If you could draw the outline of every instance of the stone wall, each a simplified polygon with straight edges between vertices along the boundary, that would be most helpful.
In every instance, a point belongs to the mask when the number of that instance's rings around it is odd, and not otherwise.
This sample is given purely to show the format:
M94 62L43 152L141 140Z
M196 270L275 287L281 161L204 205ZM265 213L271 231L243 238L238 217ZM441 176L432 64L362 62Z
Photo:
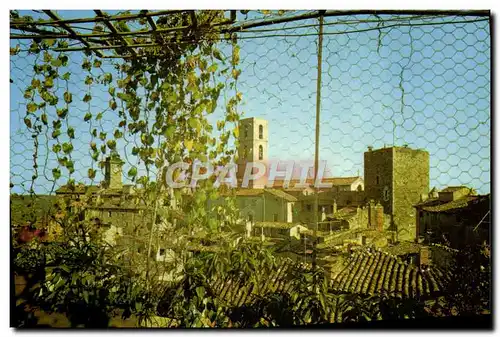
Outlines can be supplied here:
M393 195L393 219L395 227L398 233L398 240L402 241L407 240L415 240L416 236L416 209L412 206L420 201L420 195L429 193L429 172L430 168L429 161L429 153L422 150L415 150L407 148L395 148L394 155L394 171L393 182L394 186Z

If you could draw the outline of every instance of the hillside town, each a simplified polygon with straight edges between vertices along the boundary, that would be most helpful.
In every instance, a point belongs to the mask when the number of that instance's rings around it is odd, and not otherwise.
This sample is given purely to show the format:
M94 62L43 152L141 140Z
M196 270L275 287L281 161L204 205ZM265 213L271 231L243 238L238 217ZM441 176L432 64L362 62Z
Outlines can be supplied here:
M468 245L490 243L490 195L478 195L472 186L450 186L440 190L430 188L429 171L429 153L422 149L395 146L377 149L370 147L364 153L364 176L342 177L326 177L321 181L330 187L315 188L313 178L307 178L306 186L298 179L293 179L286 185L280 177L268 189L266 175L250 184L248 188L221 188L219 198L206 201L206 209L218 221L225 221L216 210L225 205L228 196L233 196L240 214L239 227L231 230L276 248L275 254L308 264L316 263L327 270L332 287L341 291L368 294L387 292L399 293L403 296L436 296L448 275L446 269L455 252ZM123 185L122 159L115 152L107 159L105 167L105 181L99 186L63 186L56 191L55 199L77 200L90 193L92 202L77 210L70 206L70 211L104 229L101 233L110 244L130 244L130 236L139 236L138 225L152 220L152 211L136 198L140 192L133 185ZM241 132L238 153L238 182L243 179L245 163L260 162L266 165L269 152L268 121L258 118L240 119ZM151 257L157 261L166 261L174 255L169 243L170 239L157 237ZM217 241L202 240L193 233L188 249L193 252L204 250L217 249ZM40 234L46 240L57 240L58 226L45 214L39 218L47 230ZM182 224L185 216L179 211L171 214L169 221L176 225ZM135 242L137 252L145 253L147 245ZM13 226L27 227L14 217ZM188 187L181 191L189 196L193 191ZM22 237L31 237L23 232Z

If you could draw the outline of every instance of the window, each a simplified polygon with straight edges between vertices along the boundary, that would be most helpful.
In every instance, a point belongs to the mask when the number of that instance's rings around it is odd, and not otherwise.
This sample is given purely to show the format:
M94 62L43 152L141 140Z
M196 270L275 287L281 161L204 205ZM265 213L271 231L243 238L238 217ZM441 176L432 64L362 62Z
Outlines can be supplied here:
M259 125L259 139L263 139L263 126L261 125Z
M278 221L278 214L275 213L273 216L273 221L276 222Z
M110 211L108 211L108 217L111 217L112 216L112 212Z
M380 180L378 175L377 177L376 175L376 184L379 185L380 181L378 180Z
M312 210L312 206L309 204L307 204L306 207L307 211L311 211Z
M159 250L159 254L160 256L164 256L165 254L165 249L161 248Z
M259 145L259 160L263 160L263 146L261 145Z
M246 160L248 156L248 149L246 145L244 147L243 156Z
M248 221L253 223L253 215L252 214L248 214Z
M358 185L357 190L359 192L363 190L362 187L362 185Z
M245 125L244 128L244 137L247 138L248 138L248 125Z

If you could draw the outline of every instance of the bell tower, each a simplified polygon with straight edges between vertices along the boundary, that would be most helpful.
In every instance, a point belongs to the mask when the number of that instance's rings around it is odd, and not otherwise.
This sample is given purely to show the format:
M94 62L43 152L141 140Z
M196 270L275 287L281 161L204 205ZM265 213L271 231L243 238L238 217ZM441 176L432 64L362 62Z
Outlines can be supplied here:
M122 189L122 167L124 163L121 159L119 155L116 151L113 151L110 156L106 158L105 167L105 182L106 188L113 189Z
M267 172L268 150L268 121L263 119L253 117L240 120L239 123L239 138L238 159L237 163L238 167L237 175L238 181L242 180L244 176L247 163L261 163L265 165ZM250 181L249 187L264 187L265 182L260 180L254 182Z

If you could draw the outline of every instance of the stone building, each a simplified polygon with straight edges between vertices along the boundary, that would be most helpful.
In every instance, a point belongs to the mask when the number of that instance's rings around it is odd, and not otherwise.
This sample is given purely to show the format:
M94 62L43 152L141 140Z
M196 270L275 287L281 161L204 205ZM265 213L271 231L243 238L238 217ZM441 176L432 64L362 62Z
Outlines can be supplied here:
M80 220L85 220L93 223L95 226L103 231L103 237L108 243L112 244L116 243L116 237L134 233L138 235L142 232L147 231L147 228L151 226L152 220L152 214L138 197L135 188L131 185L123 185L122 180L122 168L123 162L117 154L113 153L106 161L105 166L105 178L101 185L87 185L63 186L56 190L56 197L64 199L68 205L68 211L74 214L79 214ZM74 206L76 202L82 201L85 195L90 196L89 200L85 205L82 203L81 207Z
M365 193L366 197L380 203L384 207L384 212L390 215L392 227L397 233L397 240L415 240L415 210L413 205L420 201L421 195L429 193L429 155L427 151L405 147L393 147L374 150L370 146L368 151L364 153Z
M282 191L274 189L265 189L250 188L246 189L237 189L223 193L219 199L215 200L208 200L208 208L212 210L215 206L222 205L226 203L225 197L232 196L235 198L242 218L251 222L276 222L293 223L294 205L297 201L295 197Z
M453 248L459 249L467 245L474 244L480 244L484 242L490 243L491 218L490 195L476 195L472 189L464 186L447 187L438 193L438 197L431 197L426 200L415 205L416 213L416 235L419 241L429 244L444 244Z

